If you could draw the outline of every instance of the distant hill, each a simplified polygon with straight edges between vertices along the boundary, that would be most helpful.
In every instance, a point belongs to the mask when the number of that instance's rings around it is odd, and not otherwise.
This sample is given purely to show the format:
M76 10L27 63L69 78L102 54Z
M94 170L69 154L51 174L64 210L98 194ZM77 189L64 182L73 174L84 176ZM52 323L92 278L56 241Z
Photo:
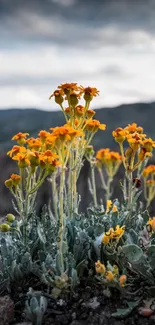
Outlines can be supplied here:
M100 120L100 122L107 124L107 128L106 132L101 131L96 134L93 142L97 150L101 147L109 147L114 149L116 145L111 135L112 131L117 127L121 126L122 127L126 126L129 123L135 122L140 125L144 127L145 132L151 137L155 139L155 102L151 103L139 103L135 104L123 105L117 107L111 108L105 108L97 109L96 112L95 118ZM48 112L35 109L10 109L6 110L0 110L0 152L3 153L11 147L13 143L10 141L12 136L18 132L28 132L32 136L36 136L40 129L44 129L48 130L50 128L58 125L62 125L65 121L63 115L61 111L52 111Z
M8 110L0 110L0 216L4 216L9 212L13 212L12 199L8 189L5 187L4 182L11 174L17 172L15 162L10 159L6 154L6 151L11 148L14 143L11 139L13 135L20 131L30 133L30 136L37 136L38 132L42 129L48 130L51 127L64 124L65 122L62 112L60 111L49 112L32 109L12 109ZM146 134L154 139L155 139L155 102L148 104L136 104L124 105L113 108L97 109L95 118L100 120L100 122L107 124L107 128L106 132L100 131L95 135L93 143L96 149L109 147L114 150L118 150L119 149L111 134L114 129L118 127L124 127L129 123L135 122L143 127ZM91 198L88 185L88 179L90 172L89 163L86 161L82 169L78 182L78 190L84 200L81 203L81 210L84 211L90 202ZM43 185L39 191L37 201L37 212L39 213L45 203L48 204L51 196L51 185L47 180ZM115 180L113 198L120 197L121 195L119 183L119 180L123 178L124 172L123 168L120 168ZM98 198L104 198L104 194L102 190L98 173L96 173L96 180ZM152 205L152 213L155 214L155 199ZM151 163L155 163L153 159Z

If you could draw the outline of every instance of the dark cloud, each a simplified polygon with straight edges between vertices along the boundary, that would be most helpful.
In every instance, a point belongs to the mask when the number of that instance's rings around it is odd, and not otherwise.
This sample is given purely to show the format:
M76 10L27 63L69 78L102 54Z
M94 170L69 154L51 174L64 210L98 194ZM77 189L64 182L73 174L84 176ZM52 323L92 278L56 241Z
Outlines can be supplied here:
M1 68L0 81L0 108L13 106L20 107L49 107L48 94L53 89L61 82L77 82L95 86L102 91L100 97L96 98L96 105L101 106L106 105L110 106L129 102L154 99L154 82L155 68L154 64L155 42L155 0L0 0L0 64Z
M6 39L13 40L12 39L34 41L52 41L64 43L69 43L73 42L78 44L84 40L85 43L92 41L92 48L96 44L95 40L99 41L103 40L104 44L111 44L116 42L121 44L128 42L128 38L122 32L136 29L145 30L154 33L155 29L155 0L84 0L26 0L0 0L0 36L2 40L6 41ZM102 33L102 29L108 28L112 26L116 33Z

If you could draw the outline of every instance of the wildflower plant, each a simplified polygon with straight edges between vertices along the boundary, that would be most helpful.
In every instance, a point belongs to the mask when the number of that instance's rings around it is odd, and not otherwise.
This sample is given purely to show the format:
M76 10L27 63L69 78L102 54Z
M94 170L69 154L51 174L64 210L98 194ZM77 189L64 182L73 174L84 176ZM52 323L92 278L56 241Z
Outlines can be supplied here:
M144 195L146 202L146 207L148 208L150 205L155 196L155 165L150 165L145 168L144 169L142 174L144 182Z
M94 118L95 112L89 107L92 101L100 92L95 88L80 86L76 83L66 83L58 86L51 96L60 107L64 115L65 121L64 125L40 131L36 138L30 137L28 133L18 133L11 139L17 142L7 154L17 163L18 173L11 175L5 182L13 197L16 216L9 213L6 217L6 221L0 225L0 255L2 263L1 282L6 284L9 289L11 283L30 275L38 277L52 297L58 298L69 289L73 291L80 282L80 278L85 271L88 277L104 286L115 287L120 291L132 289L139 279L144 281L148 293L152 291L155 278L155 217L150 217L147 211L142 211L142 205L139 201L141 182L142 178L144 183L144 193L148 208L155 196L154 175L155 165L146 166L155 146L155 142L143 133L143 128L134 123L123 128L119 127L112 134L115 140L119 145L120 153L103 147L96 154L91 144L93 138L98 130L105 131L107 126ZM77 191L77 182L83 163L84 156L90 163L91 174L89 185L93 199L93 207L88 207L87 212L79 214L79 207L80 197ZM26 302L26 311L29 318L40 323L47 307L47 302L41 292L35 292L31 288L27 295L29 298ZM40 216L36 215L35 208L37 193L46 178L50 181L52 188L53 212L46 208ZM124 199L122 204L116 199L112 202L112 187L114 178L122 163L125 171L125 179L122 186ZM101 184L104 190L104 204L99 204L97 200L95 169L99 172Z
M118 152L110 151L109 147L105 149L101 149L96 153L96 157L97 161L96 165L99 173L103 188L104 189L106 193L105 198L106 199L105 201L109 200L111 198L112 194L111 184L122 162L122 157ZM107 181L106 183L104 175L105 171L107 175Z

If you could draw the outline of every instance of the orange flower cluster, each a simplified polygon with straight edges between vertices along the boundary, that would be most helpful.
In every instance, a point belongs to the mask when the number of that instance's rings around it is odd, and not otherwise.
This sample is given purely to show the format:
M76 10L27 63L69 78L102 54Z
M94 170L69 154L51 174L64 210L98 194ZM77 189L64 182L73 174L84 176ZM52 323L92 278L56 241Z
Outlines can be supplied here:
M150 165L146 167L143 171L143 177L146 178L150 176L155 176L155 165Z
M54 95L56 103L61 104L64 100L65 99L69 99L69 101L73 106L77 105L76 102L78 102L78 98L81 98L82 94L85 100L86 101L90 101L99 94L99 92L96 88L88 87L85 88L82 86L77 85L77 83L66 83L59 85L55 91L50 95L49 99L51 99Z
M122 162L122 157L118 152L110 151L110 149L108 148L104 149L100 149L96 154L96 159L104 165L106 169L108 175L113 178L116 173L117 172L119 167Z
M115 204L114 206L111 200L107 200L106 211L106 213L109 213L111 211L115 213L116 212L118 212L117 206Z
M98 120L92 120L93 116L95 115L95 111L89 108L90 103L92 99L98 95L99 95L99 91L95 88L89 87L84 88L83 86L78 86L77 83L66 83L58 86L58 90L57 88L52 94L49 99L50 99L55 96L55 102L60 105L63 112L65 116L67 122L69 121L71 126L77 129L81 129L81 128L86 130L89 132L95 133L98 129L105 130L106 127L105 124L101 124ZM81 98L82 95L85 101L85 105L83 106L78 103ZM68 102L68 107L64 108L63 103L66 99Z
M60 165L59 157L55 150L54 149L54 145L52 148L52 140L49 142L47 138L51 136L51 133L44 131L40 131L39 136L38 138L30 138L26 139L27 135L28 136L27 132L22 134L21 132L15 135L12 139L13 140L17 140L17 143L19 144L19 141L24 139L24 144L22 140L21 145L18 145L14 145L12 149L7 153L12 159L18 162L18 167L21 168L26 168L30 166L34 169L36 167L40 166L40 167L49 171L49 173L55 170L56 166ZM50 150L49 147L49 143L50 145Z
M147 202L147 207L148 207L153 199L154 199L155 195L155 165L150 165L145 168L144 168L143 172L144 186L144 195Z
M112 242L113 242L113 240L119 241L119 240L123 235L125 230L125 226L119 227L121 226L117 225L115 230L112 228L110 228L108 232L105 233L102 239L103 244L108 244Z
M12 174L10 178L7 180L5 182L6 187L11 188L14 186L15 187L16 187L20 184L21 180L21 176L17 174Z
M151 226L151 231L152 229L151 233L154 232L155 232L155 217L151 218L150 217L147 223L147 224Z
M139 126L138 127L136 123L133 123L124 128L118 128L114 131L112 132L113 138L114 136L115 141L119 143L122 156L124 165L124 167L130 171L133 170L137 169L141 162L145 160L147 158L152 156L152 152L154 147L155 147L155 142L151 138L147 138L145 133L144 135L143 130L143 128ZM123 142L126 140L129 146L124 155L123 145ZM134 164L135 156L137 152L137 156L138 160L134 166Z
M113 265L113 266L106 269L105 265L103 264L98 260L95 264L96 273L98 273L104 276L107 281L118 281L121 287L124 287L127 280L127 279L126 275L122 274L124 275L119 276L119 270L117 266L118 265Z

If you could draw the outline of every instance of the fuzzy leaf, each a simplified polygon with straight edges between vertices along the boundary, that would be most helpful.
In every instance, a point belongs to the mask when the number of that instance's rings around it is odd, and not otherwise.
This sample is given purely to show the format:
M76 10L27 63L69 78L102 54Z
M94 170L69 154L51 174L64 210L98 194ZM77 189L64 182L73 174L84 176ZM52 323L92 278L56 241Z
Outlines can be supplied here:
M37 228L37 232L40 240L44 245L46 242L46 236L44 234L43 227L42 229L41 224L38 224Z
M134 244L129 244L131 245L125 245L122 247L122 251L128 259L130 263L138 261L143 255L143 252L141 248Z
M118 310L114 313L112 313L112 316L118 318L116 317L120 318L124 318L128 316L138 304L139 302L140 301L136 302L138 301L135 301L131 302L127 302L128 306L128 308L126 308L116 309Z

